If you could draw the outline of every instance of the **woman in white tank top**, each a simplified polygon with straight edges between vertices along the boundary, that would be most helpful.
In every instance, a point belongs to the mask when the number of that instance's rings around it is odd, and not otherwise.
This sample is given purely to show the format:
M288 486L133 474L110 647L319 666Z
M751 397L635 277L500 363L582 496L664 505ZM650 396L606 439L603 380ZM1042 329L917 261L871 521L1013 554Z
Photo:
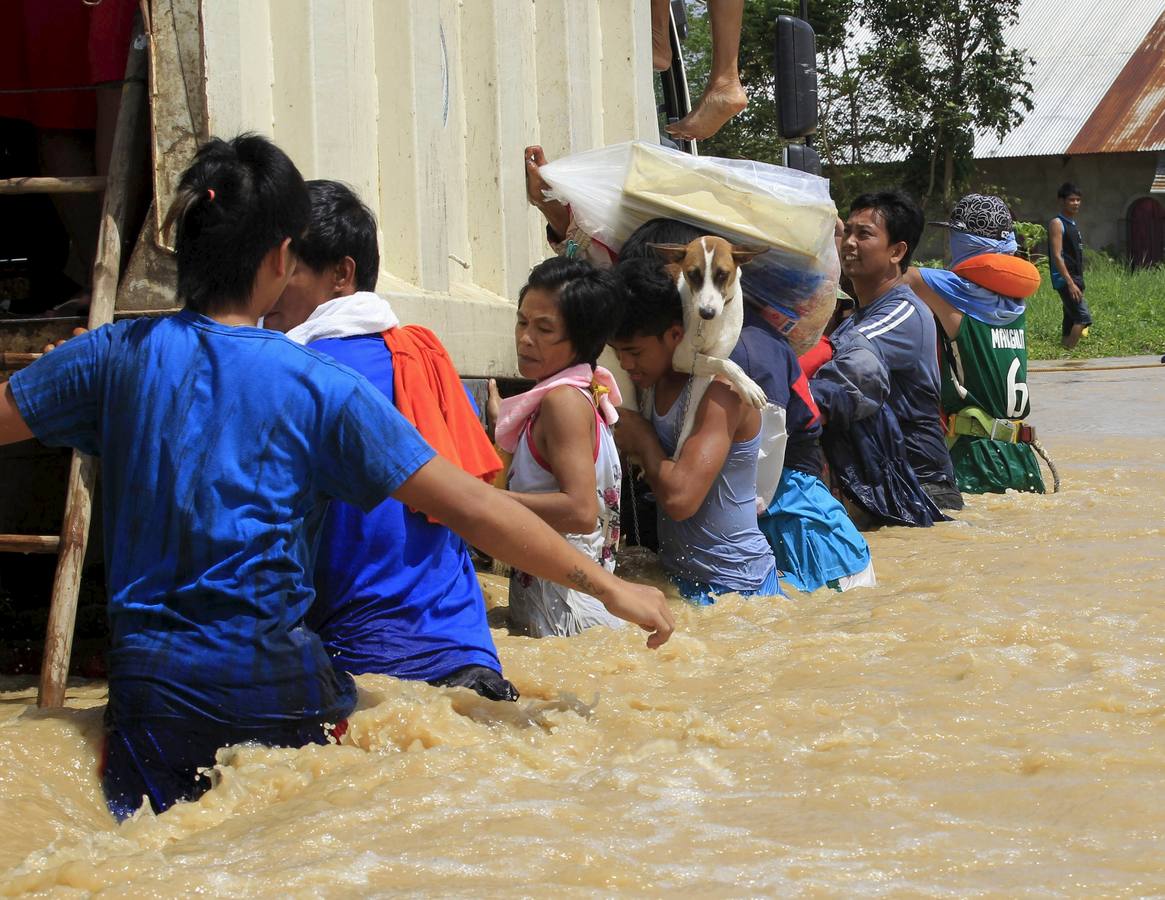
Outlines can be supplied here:
M552 258L535 267L520 294L515 336L519 372L537 382L532 391L502 401L496 427L497 444L513 454L507 485L512 496L558 530L569 543L612 572L619 535L621 471L610 425L615 421L618 392L611 374L595 364L618 317L620 288L611 276L580 260ZM510 625L516 631L534 636L571 635L597 624L618 627L623 624L594 597L515 570L510 582L509 607Z
M509 597L511 625L523 633L538 636L575 634L597 623L619 628L623 623L607 611L600 601L591 596L530 575L517 569L511 577ZM613 573L619 534L621 470L610 427L604 422L596 407L592 404L593 458L597 512L593 529L585 533L564 533L564 539ZM538 417L537 413L529 419L514 454L507 484L508 490L517 494L546 494L561 492L561 487L548 463L539 452L534 434ZM576 392L592 405L590 392L579 387L556 388Z

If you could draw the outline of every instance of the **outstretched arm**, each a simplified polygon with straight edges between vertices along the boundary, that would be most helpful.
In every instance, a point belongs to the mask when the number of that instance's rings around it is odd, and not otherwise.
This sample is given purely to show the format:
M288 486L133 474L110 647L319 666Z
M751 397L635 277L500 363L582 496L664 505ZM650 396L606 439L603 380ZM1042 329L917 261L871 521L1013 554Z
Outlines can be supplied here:
M524 572L594 595L613 614L651 632L646 645L654 649L667 641L674 629L674 619L660 590L643 585L633 584L618 578L566 543L551 527L516 501L475 478L441 457L433 457L401 485L392 495L402 503L422 511L446 525L470 543L496 558L521 567Z
M25 422L18 409L9 385L6 381L0 388L0 445L31 439L34 435Z
M952 339L956 337L962 322L963 314L929 287L917 267L911 266L905 274L904 279L913 292L925 303L939 321L948 337Z

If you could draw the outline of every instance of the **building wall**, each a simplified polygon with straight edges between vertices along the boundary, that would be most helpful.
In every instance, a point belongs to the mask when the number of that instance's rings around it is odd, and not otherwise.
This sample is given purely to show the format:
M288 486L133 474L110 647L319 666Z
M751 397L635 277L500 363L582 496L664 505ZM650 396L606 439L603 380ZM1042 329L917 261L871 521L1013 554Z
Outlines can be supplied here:
M250 130L273 136L309 178L335 178L351 184L379 216L383 268L378 285L404 320L431 326L447 345L465 375L513 374L513 301L531 266L548 253L538 213L526 203L522 149L540 142L550 158L632 138L658 139L651 66L648 0L315 0L201 0L207 127L210 134L229 135Z
M1069 157L1047 156L984 160L977 161L976 190L1002 192L1013 204L1013 211L1020 220L1047 224L1058 212L1057 190L1064 181L1071 181L1081 189L1084 199L1078 220L1086 245L1124 256L1128 249L1127 209L1134 200L1148 194L1156 169L1157 152L1094 154Z

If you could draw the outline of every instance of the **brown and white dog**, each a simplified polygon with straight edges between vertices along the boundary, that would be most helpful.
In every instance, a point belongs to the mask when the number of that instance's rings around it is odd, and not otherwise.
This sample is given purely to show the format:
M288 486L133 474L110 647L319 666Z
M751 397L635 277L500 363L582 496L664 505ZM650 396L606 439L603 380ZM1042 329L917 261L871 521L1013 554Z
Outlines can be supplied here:
M673 356L672 368L693 374L693 384L674 456L678 458L681 449L692 429L699 404L713 377L722 375L744 400L759 409L767 403L764 391L729 357L737 342L743 325L744 309L740 267L764 251L764 248L741 248L718 236L705 236L686 244L657 244L652 246L665 261L676 282L682 300L684 335Z

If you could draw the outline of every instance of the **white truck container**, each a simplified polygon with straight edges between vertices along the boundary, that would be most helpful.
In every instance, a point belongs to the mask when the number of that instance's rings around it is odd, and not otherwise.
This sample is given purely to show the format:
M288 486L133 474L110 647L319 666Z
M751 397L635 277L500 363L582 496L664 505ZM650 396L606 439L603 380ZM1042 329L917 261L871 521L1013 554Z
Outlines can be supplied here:
M157 229L179 176L201 139L253 131L270 136L292 157L306 178L333 178L350 184L378 216L382 260L378 286L404 321L424 324L439 334L464 376L516 375L512 333L516 294L532 265L549 254L540 215L526 201L522 149L540 143L550 158L632 138L659 140L652 67L649 0L154 0L150 4L152 49L151 94L155 205L118 294L119 311L161 309L175 304Z

